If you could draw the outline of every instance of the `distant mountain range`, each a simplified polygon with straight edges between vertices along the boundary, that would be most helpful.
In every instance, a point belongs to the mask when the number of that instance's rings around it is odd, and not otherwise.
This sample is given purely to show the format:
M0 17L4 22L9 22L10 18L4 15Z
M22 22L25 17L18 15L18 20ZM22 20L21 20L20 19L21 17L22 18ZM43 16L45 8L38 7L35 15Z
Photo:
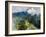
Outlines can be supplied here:
M21 16L19 17L30 15L26 12L19 12L15 13L16 12L12 13L14 17L15 16Z

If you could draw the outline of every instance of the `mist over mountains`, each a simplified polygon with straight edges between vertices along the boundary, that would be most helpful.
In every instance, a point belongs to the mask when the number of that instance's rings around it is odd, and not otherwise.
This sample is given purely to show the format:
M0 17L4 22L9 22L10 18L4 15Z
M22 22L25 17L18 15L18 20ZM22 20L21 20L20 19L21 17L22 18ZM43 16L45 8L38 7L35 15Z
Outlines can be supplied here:
M40 29L40 21L41 23L40 18L41 14L40 13L40 7L27 7L17 6L13 6L12 9L12 15L13 25L13 29L18 30L29 30Z

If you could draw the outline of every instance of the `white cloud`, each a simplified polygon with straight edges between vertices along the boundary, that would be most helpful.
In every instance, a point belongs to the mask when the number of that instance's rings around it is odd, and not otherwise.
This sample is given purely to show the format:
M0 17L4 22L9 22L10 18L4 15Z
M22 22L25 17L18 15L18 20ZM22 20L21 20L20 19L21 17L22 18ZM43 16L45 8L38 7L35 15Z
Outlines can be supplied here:
M40 11L39 13L39 10L36 10L33 8L30 9L29 8L27 12L32 15L36 15L35 14L39 15Z

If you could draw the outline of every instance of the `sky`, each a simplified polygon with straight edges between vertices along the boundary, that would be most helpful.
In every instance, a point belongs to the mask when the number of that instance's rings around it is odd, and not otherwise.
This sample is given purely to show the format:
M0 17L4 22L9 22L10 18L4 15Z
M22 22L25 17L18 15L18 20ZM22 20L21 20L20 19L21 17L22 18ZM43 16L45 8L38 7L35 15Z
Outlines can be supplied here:
M15 13L25 11L23 12L27 11L29 14L33 15L35 14L39 15L40 11L40 7L29 7L31 8L27 7L23 7L13 6L12 8L12 12Z

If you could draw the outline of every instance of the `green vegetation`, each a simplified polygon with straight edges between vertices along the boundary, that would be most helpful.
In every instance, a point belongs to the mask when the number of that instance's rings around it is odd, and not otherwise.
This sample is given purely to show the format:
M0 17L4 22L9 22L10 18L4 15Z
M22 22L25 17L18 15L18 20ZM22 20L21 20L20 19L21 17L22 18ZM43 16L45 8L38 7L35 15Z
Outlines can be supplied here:
M15 17L15 23L14 21L16 30L25 30L34 29L38 29L31 23L33 22L29 22L29 19L28 21L27 17L23 19L19 17Z

